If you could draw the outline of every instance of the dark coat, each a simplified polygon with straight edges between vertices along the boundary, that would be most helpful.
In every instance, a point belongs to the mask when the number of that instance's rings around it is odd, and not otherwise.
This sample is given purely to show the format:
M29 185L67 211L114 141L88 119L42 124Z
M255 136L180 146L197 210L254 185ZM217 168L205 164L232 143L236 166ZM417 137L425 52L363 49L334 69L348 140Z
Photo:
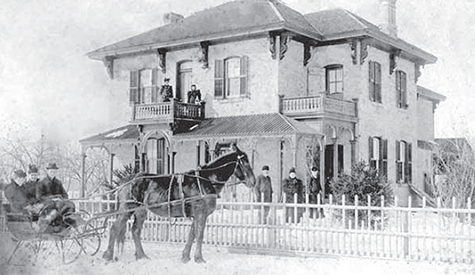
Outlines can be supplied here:
M311 175L308 187L309 185L309 199L310 203L317 203L317 196L322 190L320 182L320 177L318 174L317 178L315 178L312 176Z
M284 193L286 194L286 203L293 203L294 201L294 195L296 192L297 196L297 202L300 203L304 202L303 185L302 181L300 179L296 178L292 179L291 178L287 178L283 180L282 184Z
M39 183L39 179L35 180L37 181L32 181L30 180L28 181L23 185L25 190L25 193L30 204L34 204L38 202L36 195L36 191L38 183Z
M170 101L170 98L173 98L173 90L172 86L168 85L162 85L160 92L160 94L162 97L163 102L167 102Z
M257 202L261 202L261 198L263 192L264 195L264 202L271 202L272 200L272 194L273 192L272 187L271 180L269 176L265 176L261 174L257 177L256 184L254 190L256 194L257 200Z
M13 180L11 180L11 182L5 189L5 196L10 203L12 212L18 213L24 211L24 207L28 205L28 200L24 186L24 185L20 186Z
M201 94L200 90L195 90L193 91L188 91L188 103L195 104L197 100L198 101L201 101Z
M48 196L59 195L64 199L68 199L68 195L64 188L62 182L56 178L56 177L52 179L48 176L40 181L39 182L36 191L36 198L41 202L48 200Z

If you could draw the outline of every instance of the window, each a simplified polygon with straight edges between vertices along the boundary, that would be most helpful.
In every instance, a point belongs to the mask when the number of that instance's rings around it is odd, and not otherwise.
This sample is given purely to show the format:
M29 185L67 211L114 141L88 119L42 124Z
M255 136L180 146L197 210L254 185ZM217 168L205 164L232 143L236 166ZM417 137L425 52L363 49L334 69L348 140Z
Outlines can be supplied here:
M157 102L157 95L158 91L157 84L157 69L156 68L152 69L145 69L137 71L130 71L130 94L130 103L140 104Z
M326 72L326 91L330 94L343 93L343 66L341 65L330 65L326 67L325 66Z
M371 101L380 103L382 102L381 89L381 66L378 62L370 61L369 64L369 96Z
M402 183L410 183L412 179L412 147L411 143L408 143L404 141L396 141L396 178L397 182Z
M248 75L248 59L246 55L242 57L233 57L222 60L215 60L215 98L225 98L242 97L248 95L247 81Z
M147 140L146 154L147 160L147 172L152 173L159 174L163 174L164 172L165 145L165 140L162 138L159 139L153 138Z
M396 71L396 95L397 107L400 108L407 109L408 106L407 101L407 84L406 76L405 72L401 71Z
M388 156L387 152L388 144L387 140L383 139L380 137L369 137L369 161L370 167L375 169L379 171L382 175L387 176L387 162Z

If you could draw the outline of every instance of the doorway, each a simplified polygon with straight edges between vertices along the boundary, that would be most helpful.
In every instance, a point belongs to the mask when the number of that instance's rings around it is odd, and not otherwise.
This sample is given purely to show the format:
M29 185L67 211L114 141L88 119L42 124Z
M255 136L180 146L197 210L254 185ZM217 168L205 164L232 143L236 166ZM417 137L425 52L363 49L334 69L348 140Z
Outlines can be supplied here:
M325 146L325 189L330 191L331 194L330 183L331 179L333 179L334 163L333 161L334 157L334 146L335 145L331 144ZM338 147L338 165L337 169L338 173L337 174L343 171L344 167L344 146L342 145L337 145Z
M190 89L192 82L192 61L184 61L179 64L177 78L177 91L176 96L178 100L183 102L187 102L187 93Z

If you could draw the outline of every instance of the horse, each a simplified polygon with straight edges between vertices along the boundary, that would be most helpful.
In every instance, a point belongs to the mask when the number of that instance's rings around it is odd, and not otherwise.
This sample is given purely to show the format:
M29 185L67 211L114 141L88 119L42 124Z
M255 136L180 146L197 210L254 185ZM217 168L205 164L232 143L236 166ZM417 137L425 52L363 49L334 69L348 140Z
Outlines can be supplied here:
M255 186L255 177L249 162L247 154L234 147L234 151L224 155L205 165L199 169L180 174L162 175L139 173L130 181L120 186L123 188L119 189L117 198L119 206L117 212L118 217L110 229L110 236L107 250L103 253L103 258L108 261L113 260L114 244L123 245L125 239L126 225L129 218L134 214L134 222L132 228L132 236L135 246L135 254L136 260L148 258L143 249L140 236L143 225L146 218L147 210L162 217L178 217L193 218L187 241L182 254L182 263L190 261L190 253L193 242L196 238L196 247L194 257L195 262L200 263L205 262L202 255L202 244L207 218L216 208L217 197L230 177L234 174L239 181L235 184L244 182L249 189Z

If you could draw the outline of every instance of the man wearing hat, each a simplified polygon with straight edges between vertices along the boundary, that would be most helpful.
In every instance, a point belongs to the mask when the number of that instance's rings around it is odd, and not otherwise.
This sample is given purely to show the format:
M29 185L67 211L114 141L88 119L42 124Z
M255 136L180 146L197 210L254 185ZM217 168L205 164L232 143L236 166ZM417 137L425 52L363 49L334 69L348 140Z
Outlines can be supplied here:
M38 202L37 198L36 197L36 189L39 181L38 174L39 171L37 166L33 164L30 164L28 169L27 176L27 180L24 186L28 200L30 204L34 204Z
M318 168L314 166L314 167L311 168L311 176L308 184L309 192L309 203L312 204L318 204L319 202L318 197L318 193L321 197L323 194L321 194L322 188L320 182L320 177ZM316 209L310 209L310 216L313 217L317 217L317 212ZM323 209L320 208L320 214L318 217L323 217ZM320 197L320 203L322 198Z
M259 202L272 202L272 195L273 191L272 188L271 179L269 176L269 166L265 165L262 168L262 174L261 174L257 177L256 184L254 188L254 190L256 197L256 201ZM268 206L264 206L264 211L262 219L263 219L264 224L267 223L267 220L269 212L270 207ZM261 219L261 213L259 210L259 219Z
M25 212L24 207L28 205L28 198L27 198L24 184L26 181L26 174L23 170L19 169L14 172L11 179L11 183L5 188L5 196L11 205L11 211L15 213L20 213Z
M63 216L67 216L75 211L74 203L68 200L68 195L64 188L62 183L56 176L57 172L59 168L55 163L49 163L46 168L47 176L39 182L36 191L36 197L38 201L47 205L52 205L51 201L54 202L54 210L57 210L51 212L57 212L53 220L53 225L59 226L63 225Z
M297 194L297 203L303 203L304 199L303 198L303 184L301 180L296 177L296 170L292 167L289 171L289 177L284 179L282 183L283 190L285 194L286 198L285 203L295 203L294 198L294 194ZM297 217L294 217L295 207L286 207L286 217L287 221L290 219L292 223L297 223L303 215L304 210L301 206L297 208Z
M161 88L160 93L163 102L169 102L172 97L173 99L173 89L171 85L169 85L170 78L165 78L164 81L164 83Z

